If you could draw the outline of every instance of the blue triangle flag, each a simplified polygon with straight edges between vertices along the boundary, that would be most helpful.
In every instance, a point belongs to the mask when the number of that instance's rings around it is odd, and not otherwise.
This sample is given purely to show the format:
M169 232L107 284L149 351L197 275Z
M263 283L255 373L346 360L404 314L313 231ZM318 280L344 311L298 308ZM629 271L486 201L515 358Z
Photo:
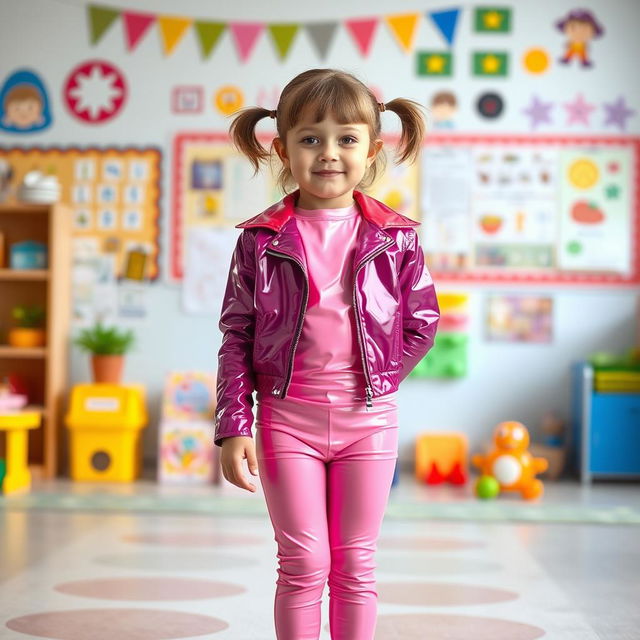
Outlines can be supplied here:
M458 9L452 9L454 10L435 11L429 12L429 16L438 28L450 46L453 44L454 35L460 10Z

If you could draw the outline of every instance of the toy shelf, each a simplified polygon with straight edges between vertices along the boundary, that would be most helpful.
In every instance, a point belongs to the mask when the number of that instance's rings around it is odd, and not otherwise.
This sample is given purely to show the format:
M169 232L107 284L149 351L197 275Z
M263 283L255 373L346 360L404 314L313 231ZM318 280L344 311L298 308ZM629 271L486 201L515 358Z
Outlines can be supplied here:
M630 392L597 392L594 387L594 369L588 362L577 362L572 366L572 411L573 459L582 483L587 484L597 478L640 479L640 393Z
M24 410L34 410L42 414L41 428L29 430L29 468L34 478L53 478L58 474L59 463L64 454L62 443L62 424L67 388L68 343L71 300L71 209L62 204L30 204L13 201L0 203L0 231L4 235L6 259L0 266L0 379L9 374L18 375L28 387L29 406ZM12 307L20 304L41 305L46 311L46 346L31 348L14 347L7 344L6 333L14 324L11 314ZM10 248L15 243L28 240L43 242L47 247L48 269L15 270L8 268ZM0 456L4 456L4 442L0 440Z

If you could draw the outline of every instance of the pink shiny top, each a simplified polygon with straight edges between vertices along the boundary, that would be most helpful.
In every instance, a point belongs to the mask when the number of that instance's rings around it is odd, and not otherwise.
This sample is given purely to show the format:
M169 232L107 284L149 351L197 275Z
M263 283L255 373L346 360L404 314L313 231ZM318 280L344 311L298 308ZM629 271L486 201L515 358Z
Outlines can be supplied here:
M359 232L363 219L356 203L344 208L307 210L296 207L293 215L302 239L305 252L309 279L308 301L301 333L296 349L293 371L287 395L300 399L343 406L364 401L366 384L353 304L353 260ZM394 393L386 395L387 399L396 398Z

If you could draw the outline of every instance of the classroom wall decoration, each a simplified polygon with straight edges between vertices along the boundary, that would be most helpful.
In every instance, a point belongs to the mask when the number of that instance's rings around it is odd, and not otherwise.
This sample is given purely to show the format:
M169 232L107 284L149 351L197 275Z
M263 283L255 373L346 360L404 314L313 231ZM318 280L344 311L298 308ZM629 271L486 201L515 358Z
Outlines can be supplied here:
M0 130L16 133L31 133L47 129L52 123L52 116L48 94L44 82L35 71L28 69L18 69L10 74L4 81L0 89Z
M525 136L449 136L434 133L427 141L421 162L421 183L423 224L421 228L427 259L435 279L475 281L634 284L640 282L640 173L640 138Z
M133 52L154 23L158 25L164 56L170 56L189 29L193 27L204 60L211 56L220 40L227 31L232 39L240 62L247 63L261 34L267 33L272 42L276 60L282 61L286 59L300 31L305 31L311 44L322 60L326 57L338 26L342 25L353 41L354 49L365 57L370 53L380 22L386 25L392 38L404 53L410 53L413 49L416 34L422 17L427 17L432 21L448 45L452 45L461 8L420 12L349 18L343 20L276 23L269 23L258 21L225 21L146 12L89 4L87 8L89 21L89 40L92 46L96 46L120 16L127 50ZM488 32L503 32L510 29L511 9L485 7L478 13L476 29Z
M69 203L73 210L73 237L85 241L85 247L92 243L97 254L106 255L112 257L114 277L140 281L155 280L158 276L161 152L155 148L112 147L102 148L18 148L0 148L0 158L4 158L13 168L15 182L19 183L28 171L39 168L44 173L56 175L61 186L61 201Z
M83 123L92 125L103 124L111 120L120 113L125 103L128 92L127 83L123 72L110 62L102 60L89 60L78 65L71 70L64 83L63 90L64 101L69 113Z
M487 340L492 341L515 342L548 343L552 342L552 329L553 299L547 296L511 295L490 295L487 300Z

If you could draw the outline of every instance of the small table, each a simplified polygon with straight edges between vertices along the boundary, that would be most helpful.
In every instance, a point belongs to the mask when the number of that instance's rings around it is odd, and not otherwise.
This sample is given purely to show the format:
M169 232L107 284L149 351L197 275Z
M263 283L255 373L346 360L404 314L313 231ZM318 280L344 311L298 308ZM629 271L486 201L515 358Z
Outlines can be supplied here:
M40 411L21 411L0 413L0 431L7 431L6 442L6 472L2 486L2 493L7 494L29 490L31 486L31 473L28 467L28 430L40 427L42 417Z

